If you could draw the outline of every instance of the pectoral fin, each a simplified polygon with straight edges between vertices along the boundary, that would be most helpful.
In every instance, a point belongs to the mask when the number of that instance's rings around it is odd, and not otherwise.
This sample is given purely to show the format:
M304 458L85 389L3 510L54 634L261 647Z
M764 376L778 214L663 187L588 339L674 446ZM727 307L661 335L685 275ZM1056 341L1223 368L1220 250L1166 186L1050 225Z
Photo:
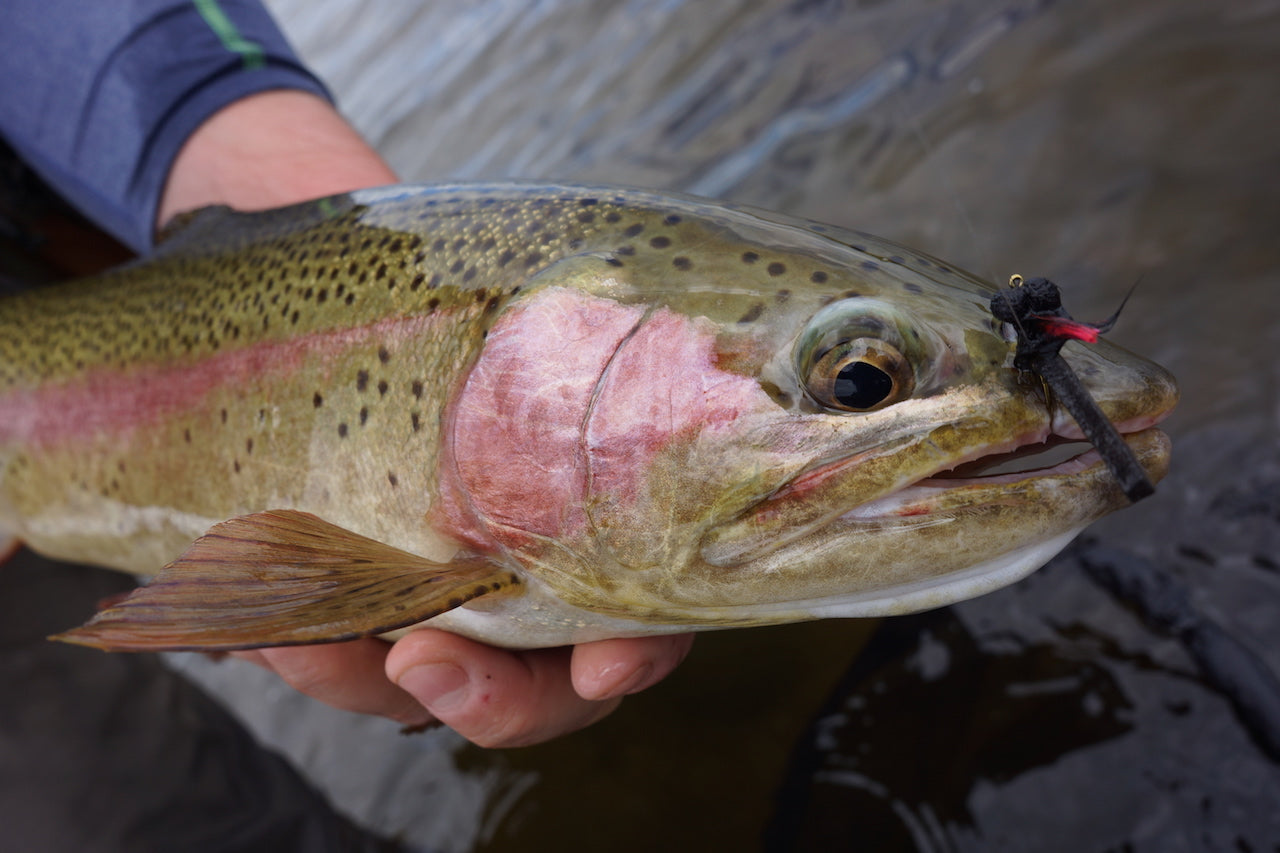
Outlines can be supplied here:
M374 635L423 621L480 596L506 591L520 583L518 576L487 558L466 558L442 565L351 532L303 511L275 510L239 517L216 525L148 584L98 613L86 625L50 638L112 651L221 650L331 642Z

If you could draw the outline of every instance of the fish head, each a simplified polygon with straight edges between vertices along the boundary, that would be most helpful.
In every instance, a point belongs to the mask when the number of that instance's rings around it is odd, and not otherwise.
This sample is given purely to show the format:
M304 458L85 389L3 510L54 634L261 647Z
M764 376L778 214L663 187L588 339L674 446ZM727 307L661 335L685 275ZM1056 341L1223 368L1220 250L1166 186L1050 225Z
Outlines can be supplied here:
M738 209L707 214L691 209L655 219L647 240L574 254L542 269L493 323L482 350L449 404L436 524L479 550L502 550L560 599L576 607L629 619L696 626L765 624L826 616L885 615L943 605L1009 584L1045 562L1087 524L1128 501L1074 424L1035 377L1014 367L1015 336L990 313L991 286L940 261L867 236ZM1167 470L1168 441L1153 425L1171 410L1178 394L1172 376L1156 365L1106 342L1086 346L1072 341L1063 354L1154 481Z

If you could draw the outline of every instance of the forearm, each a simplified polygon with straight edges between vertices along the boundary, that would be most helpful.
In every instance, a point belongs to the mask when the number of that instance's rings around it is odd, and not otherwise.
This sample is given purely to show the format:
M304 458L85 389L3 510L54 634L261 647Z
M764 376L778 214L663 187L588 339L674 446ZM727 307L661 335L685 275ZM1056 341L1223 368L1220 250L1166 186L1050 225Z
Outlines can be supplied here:
M228 105L200 125L181 148L170 169L157 212L156 227L162 227L174 214L211 204L225 204L244 210L264 209L359 188L394 183L398 179L381 157L356 133L327 101L309 93L291 90L276 90L253 95Z
M151 248L158 203L176 154L193 133L230 105L259 93L293 90L324 98L323 86L300 62L258 0L220 0L216 3L169 0L93 3L82 0L5 0L0 39L0 135L51 187L101 227L140 253ZM285 135L307 135L292 126Z

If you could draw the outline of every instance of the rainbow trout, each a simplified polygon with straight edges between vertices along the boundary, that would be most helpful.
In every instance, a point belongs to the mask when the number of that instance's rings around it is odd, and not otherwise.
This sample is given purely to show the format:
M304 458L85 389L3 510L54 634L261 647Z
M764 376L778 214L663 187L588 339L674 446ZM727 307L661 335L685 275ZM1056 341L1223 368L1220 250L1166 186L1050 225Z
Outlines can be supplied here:
M937 260L862 234L703 200L619 189L504 186L373 189L254 215L212 207L188 219L149 259L85 280L0 301L0 528L47 555L158 577L61 639L109 649L230 648L335 641L424 623L512 648L838 616L894 614L942 605L1007 585L1045 562L1089 522L1127 503L1120 488L1037 378L1013 366L1016 333L991 315L992 287ZM1174 407L1177 386L1163 369L1112 345L1071 343L1062 353L1153 480L1165 474L1169 442L1153 425Z

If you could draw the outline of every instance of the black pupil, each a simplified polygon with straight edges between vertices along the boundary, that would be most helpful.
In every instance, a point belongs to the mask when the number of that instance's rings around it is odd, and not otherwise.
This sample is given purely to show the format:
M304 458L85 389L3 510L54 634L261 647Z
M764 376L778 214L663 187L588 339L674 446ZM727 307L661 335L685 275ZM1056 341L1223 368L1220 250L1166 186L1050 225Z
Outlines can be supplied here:
M843 406L853 409L869 409L884 400L893 390L893 380L886 372L868 362L854 361L842 368L836 376L833 392L836 400Z

